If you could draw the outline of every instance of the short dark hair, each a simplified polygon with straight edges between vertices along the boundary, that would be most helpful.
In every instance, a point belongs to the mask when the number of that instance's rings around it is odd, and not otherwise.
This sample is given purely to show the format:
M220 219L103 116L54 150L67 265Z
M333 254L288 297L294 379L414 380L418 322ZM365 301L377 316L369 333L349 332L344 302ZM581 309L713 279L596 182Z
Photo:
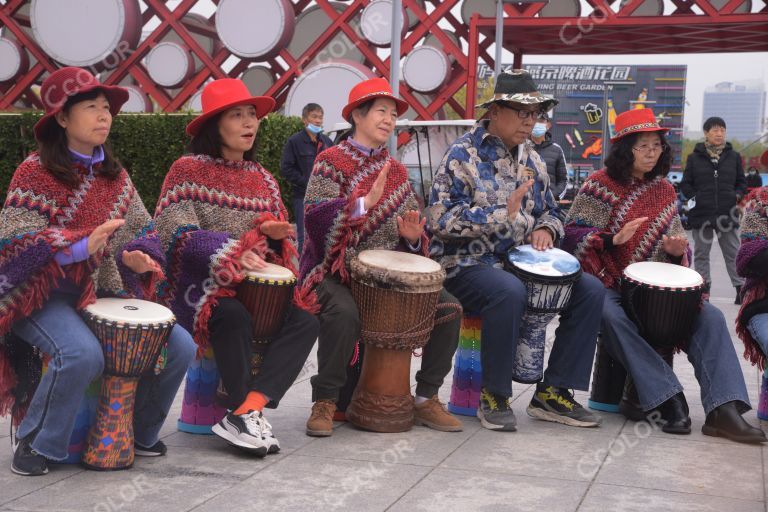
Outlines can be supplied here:
M312 112L318 111L323 112L323 110L322 106L316 103L309 103L303 107L302 112L302 118L305 118Z
M349 118L349 122L351 125L348 136L354 136L356 129L353 113L357 110L362 116L366 116L372 107L376 99L371 99L361 104L354 109L350 114Z
M81 178L72 169L73 161L69 148L68 141L65 129L54 118L49 121L39 136L38 145L38 153L42 166L58 180L68 186L73 188L78 186ZM122 167L112 154L109 145L106 141L103 147L104 159L100 166L99 173L110 179L116 179L120 174ZM83 101L93 100L103 93L99 88L69 97L62 109L63 113L68 114L74 105Z
M703 129L706 133L707 132L714 127L722 127L723 129L727 129L725 121L719 117L714 116L709 118L704 122Z
M640 133L633 133L620 139L612 145L610 152L605 161L606 171L610 178L621 183L626 184L631 182L635 156L632 149L637 142ZM651 180L658 176L667 176L671 167L672 159L672 151L662 132L658 132L663 149L659 159L653 169L645 175L645 180Z
M224 111L212 117L205 122L197 133L189 142L187 150L193 154L203 154L211 157L217 159L223 158L222 151L223 141L220 134L219 127L219 121L224 113ZM255 143L252 148L244 153L244 160L251 161L255 161Z

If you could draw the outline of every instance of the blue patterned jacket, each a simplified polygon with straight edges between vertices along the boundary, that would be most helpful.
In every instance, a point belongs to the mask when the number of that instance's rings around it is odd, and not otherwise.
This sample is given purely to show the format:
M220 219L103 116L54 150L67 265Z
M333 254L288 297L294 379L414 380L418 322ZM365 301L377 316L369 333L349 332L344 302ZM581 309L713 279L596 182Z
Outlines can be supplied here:
M502 259L511 247L527 243L532 232L537 229L548 228L557 242L562 237L564 216L558 207L550 188L550 180L545 164L535 151L532 142L527 141L510 152L501 140L487 131L488 121L480 121L468 132L455 141L446 153L434 178L427 215L429 228L433 236L430 246L430 255L446 269L483 263L500 267ZM507 208L507 198L523 181L533 176L535 182L522 204L517 216L510 223Z

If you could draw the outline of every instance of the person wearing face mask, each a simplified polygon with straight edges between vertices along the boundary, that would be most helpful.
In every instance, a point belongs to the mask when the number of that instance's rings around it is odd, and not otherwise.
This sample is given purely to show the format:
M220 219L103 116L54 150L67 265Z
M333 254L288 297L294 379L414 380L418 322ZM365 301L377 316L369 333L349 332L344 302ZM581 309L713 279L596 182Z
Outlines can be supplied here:
M534 148L546 165L548 173L550 177L550 189L556 199L560 198L565 189L567 181L567 176L566 163L564 153L560 145L552 141L552 136L549 131L552 125L551 119L548 117L545 119L539 120L535 123L531 133L531 140L534 144Z
M303 248L304 232L304 198L308 182L316 156L321 152L333 145L329 137L323 133L323 123L324 111L318 103L308 103L302 110L302 118L305 128L289 138L284 148L281 160L280 172L284 179L291 184L292 194L292 202L296 224L298 250L300 254Z

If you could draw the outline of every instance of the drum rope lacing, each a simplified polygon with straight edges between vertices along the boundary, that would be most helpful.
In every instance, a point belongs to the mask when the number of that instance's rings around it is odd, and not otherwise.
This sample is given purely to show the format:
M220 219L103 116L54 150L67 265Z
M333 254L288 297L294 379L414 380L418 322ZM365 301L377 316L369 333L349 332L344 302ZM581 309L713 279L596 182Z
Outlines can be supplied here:
M414 350L422 348L434 327L452 320L462 314L462 308L459 304L451 303L442 303L437 305L436 310L449 310L448 313L436 319L433 317L428 317L408 331L391 333L366 330L361 330L361 336L365 342L379 348L392 348L398 350ZM395 340L397 339L401 341L394 343L384 343L384 341Z

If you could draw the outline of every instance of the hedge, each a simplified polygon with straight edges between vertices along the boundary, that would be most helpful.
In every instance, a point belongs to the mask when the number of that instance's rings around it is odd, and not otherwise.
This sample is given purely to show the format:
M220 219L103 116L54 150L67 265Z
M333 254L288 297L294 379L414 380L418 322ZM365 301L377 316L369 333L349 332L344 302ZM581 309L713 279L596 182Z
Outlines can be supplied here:
M193 114L159 114L121 114L114 119L109 139L114 153L130 174L148 210L153 213L163 180L171 164L184 153L188 139L184 132L185 125L193 118ZM32 128L41 113L0 114L0 197L6 197L8 185L15 169L30 151L34 150L36 145ZM284 202L293 218L290 186L280 177L279 168L283 147L290 136L303 128L300 118L272 114L262 121L257 135L256 148L257 160L276 177L279 182Z

